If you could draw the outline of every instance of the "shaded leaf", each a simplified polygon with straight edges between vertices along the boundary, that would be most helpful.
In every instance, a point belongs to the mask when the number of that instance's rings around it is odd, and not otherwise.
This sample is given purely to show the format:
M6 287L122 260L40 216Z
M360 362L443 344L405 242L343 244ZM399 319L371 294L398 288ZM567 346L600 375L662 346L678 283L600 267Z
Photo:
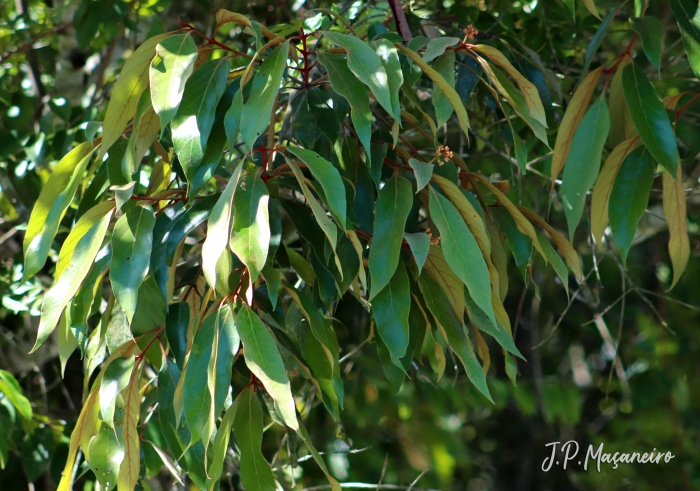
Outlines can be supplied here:
M669 290L675 286L687 266L690 254L690 246L686 218L686 201L683 183L681 166L678 165L677 174L675 178L664 169L663 176L663 208L670 234L668 247L673 269L673 280Z
M372 309L377 331L387 349L394 364L402 369L401 359L406 353L409 341L409 312L411 304L411 299L408 278L404 264L400 261L389 284L377 294L372 302Z

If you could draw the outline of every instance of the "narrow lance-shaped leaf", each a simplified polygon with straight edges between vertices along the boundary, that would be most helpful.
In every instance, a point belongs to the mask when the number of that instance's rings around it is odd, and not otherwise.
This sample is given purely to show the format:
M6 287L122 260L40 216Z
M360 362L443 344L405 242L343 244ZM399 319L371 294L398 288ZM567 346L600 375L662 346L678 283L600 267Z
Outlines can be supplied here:
M276 489L275 479L270 466L263 456L261 450L263 431L263 421L262 408L260 402L255 394L253 387L248 387L234 401L234 411L233 430L240 449L240 480L247 491L270 491Z
M638 138L632 138L621 143L615 147L609 155L601 170L595 185L593 189L591 201L591 231L597 243L601 244L604 232L609 222L608 215L608 205L615 180L622 163L632 150L640 143Z
M217 264L222 256L225 252L229 242L232 218L233 214L233 199L235 191L238 185L243 165L239 164L234 171L232 176L227 184L218 200L212 209L208 222L206 238L202 247L202 271L212 289L217 287L217 282L221 280L218 273Z
M632 63L623 69L622 81L625 97L630 114L641 139L655 160L661 164L671 175L675 176L679 157L675 134L663 103L659 94L644 73Z
M489 272L483 256L473 235L456 209L449 200L431 188L429 201L430 215L440 232L441 245L446 259L449 265L466 286L475 302L487 315L490 320L496 325L495 315L491 304Z
M587 110L598 80L605 66L601 66L587 75L583 80L574 93L567 108L558 131L552 158L551 171L552 186L566 163L576 131Z
M122 436L124 440L125 448L125 456L120 467L117 479L117 485L118 491L130 491L134 490L139 478L141 457L140 454L140 443L138 423L140 415L141 404L140 387L140 371L141 365L137 363L134 367L131 378L127 387L123 392L124 406L124 415L122 425Z
M453 111L452 105L438 85L435 82L433 85L432 100L436 116L437 126L442 127L449 119ZM447 84L453 88L455 87L455 54L453 50L448 50L436 59L433 64L433 68L442 76Z
M151 63L149 71L152 104L153 108L160 118L161 133L175 116L183 95L186 83L193 71L198 52L192 33L175 34L165 39L156 46L156 59Z
M127 316L127 320L131 323L135 313L138 299L138 290L148 274L152 247L153 231L155 224L155 214L150 206L135 206L118 220L112 238L113 257L110 269L110 279L115 297Z
M670 234L668 246L673 270L673 280L669 290L675 286L687 266L690 254L690 245L686 217L686 201L683 183L681 166L679 164L675 178L664 169L663 176L663 208Z
M234 206L234 216L229 244L231 249L249 269L251 283L256 280L264 266L267 259L271 234L270 230L268 205L269 194L265 183L258 176L248 176L241 180L233 198Z
M639 147L631 152L624 160L615 179L610 198L608 211L612 233L616 244L620 250L623 264L625 264L638 224L646 209L654 177L656 164L651 155L645 147Z
M339 172L332 164L313 151L289 145L286 148L293 154L304 162L313 176L321 185L324 191L329 208L338 222L339 226L344 227L346 220L346 210L347 206L345 188Z
M241 116L241 121L245 123L241 127L241 133L248 148L252 149L256 139L269 125L275 100L278 94L289 51L289 40L276 48L267 56L252 82L251 93L248 99L242 107Z
M523 94L530 116L539 122L546 128L547 126L546 117L543 105L536 86L521 74L499 50L487 45L477 45L474 49L479 52L485 54L492 62L505 70L509 76L513 78Z
M594 184L600 169L603 148L608 134L610 122L608 109L603 95L589 109L579 125L573 140L562 179L561 194L571 240L582 215L587 193Z
M371 47L362 40L356 37L326 30L323 34L333 43L347 49L347 66L354 73L356 77L370 89L379 104L391 115L396 119L400 121L400 113L395 115L389 84L388 76L380 58Z
M133 356L118 358L114 360L106 367L99 390L100 396L100 410L102 419L110 428L114 428L114 419L117 397L127 386L131 377L135 360Z
M204 156L206 145L214 123L216 107L226 88L227 79L230 68L230 59L223 57L203 64L188 80L183 93L182 100L171 125L174 150L178 157L181 165L188 180L192 179Z
M369 96L365 87L348 68L346 60L342 56L318 52L317 56L322 65L327 69L332 89L346 99L350 105L352 122L359 139L368 155L372 154L370 146L372 118Z
M657 70L660 71L660 62L662 46L663 27L658 19L652 15L639 18L630 18L630 22L634 30L640 35L644 51L648 59Z
M404 80L401 68L401 64L396 47L389 41L384 39L380 39L373 42L377 54L387 74L387 81L390 95L391 105L393 111L392 114L400 124L401 112L401 106L399 98L399 92Z
M401 359L405 355L409 340L409 314L411 302L410 289L407 272L401 260L390 282L372 301L372 310L378 333L389 351L393 364L403 369Z
M583 73L586 73L593 59L604 39L611 21L618 11L616 9L612 9L603 21L592 38L586 50ZM592 2L592 0L583 0L585 1ZM600 18L597 14L596 17Z
M93 144L84 142L73 149L61 159L44 186L32 211L24 238L24 268L23 277L25 281L42 269L48 257L52 243L65 212L70 204L90 158L94 150Z
M148 86L148 69L155 54L156 45L172 34L168 32L153 37L143 42L127 59L112 92L103 123L102 147L100 153L100 160L121 136L129 121L134 117L141 94Z
M82 281L88 273L93 262L102 244L112 215L111 211L104 216L80 239L71 257L70 263L58 280L45 295L42 303L41 316L36 342L31 351L35 351L49 336L56 326L65 307L78 290Z
M242 305L237 317L236 323L244 349L245 359L246 364L252 373L260 380L267 391L275 402L275 407L287 426L293 429L298 429L298 423L296 417L294 401L282 358L278 350L274 339L258 316L246 305Z
M679 26L685 50L687 54L689 63L696 77L700 77L700 9L694 0L670 0L671 8Z
M468 138L469 120L465 107L455 89L435 70L431 67L415 52L399 44L395 44L396 48L402 53L409 57L438 87L441 90L452 105L458 118L460 127Z
M380 191L376 206L376 211L374 223L374 233L370 247L369 260L369 267L371 282L371 300L387 285L393 276L398 263L405 224L413 202L412 186L407 179L399 175L395 174Z

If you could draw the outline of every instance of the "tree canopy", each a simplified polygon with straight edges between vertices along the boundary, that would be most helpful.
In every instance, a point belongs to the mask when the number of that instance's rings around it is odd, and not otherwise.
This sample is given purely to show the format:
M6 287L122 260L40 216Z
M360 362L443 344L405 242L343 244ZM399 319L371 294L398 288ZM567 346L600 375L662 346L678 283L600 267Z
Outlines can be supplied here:
M694 0L646 1L421 2L267 3L76 1L63 3L21 0L5 7L0 74L0 252L0 321L0 487L91 490L238 489L249 491L359 488L440 489L693 489L700 486L698 401L698 233L700 9ZM550 442L572 440L620 452L671 451L676 458L668 464L542 471Z

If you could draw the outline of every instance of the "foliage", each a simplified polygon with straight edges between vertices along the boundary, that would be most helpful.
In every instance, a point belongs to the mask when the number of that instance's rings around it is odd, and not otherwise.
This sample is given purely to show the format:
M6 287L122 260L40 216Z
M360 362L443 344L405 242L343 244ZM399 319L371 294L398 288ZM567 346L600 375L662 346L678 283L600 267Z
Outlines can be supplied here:
M422 442L438 431L429 453L403 447L413 468L432 462L436 487L467 478L455 472L455 458L467 450L434 413L454 404L455 415L517 411L526 418L537 412L554 441L583 419L581 387L596 393L589 440L600 441L594 425L650 404L631 390L629 380L641 366L624 368L604 317L619 300L621 330L627 294L639 294L639 305L659 314L632 274L642 275L645 259L634 251L663 236L663 264L651 290L680 286L691 255L689 231L696 232L685 191L698 148L696 107L699 33L691 0L673 0L669 8L657 5L532 4L502 6L427 4L395 18L387 4L357 3L298 12L282 23L263 25L252 17L220 8L208 27L185 23L163 33L156 26L124 55L121 66L103 87L108 57L87 103L49 97L49 111L41 111L43 82L8 95L1 203L7 221L26 219L22 251L11 266L2 305L9 311L26 311L39 319L33 353L55 344L61 367L83 365L81 406L70 424L37 415L10 372L0 371L0 464L7 464L10 449L20 446L27 482L37 480L49 467L59 490L71 489L74 481L101 489L157 488L156 479L209 489L302 488L299 462L314 460L316 466L304 465L303 485L318 485L321 475L335 491L347 473L347 458L318 453L352 449L380 388L394 419L410 422L412 412L429 415L396 438ZM566 378L544 377L539 346L553 336L577 296L590 307L604 358L584 360L581 346L592 334L566 335L571 372ZM73 19L78 46L113 53L126 30L137 32L131 5L115 2L104 15L98 2L81 2ZM659 354L670 353L663 319L636 314L640 332ZM551 307L549 337L541 341L538 314L552 295L571 299ZM673 392L675 408L692 412L688 380L679 377ZM619 405L607 404L610 382L614 370ZM148 16L159 10L158 3L138 5L138 13ZM591 35L581 42L566 33L572 26ZM37 51L29 47L26 57L32 74ZM521 323L530 333L525 343L515 335ZM601 303L601 284L617 292ZM536 34L551 14L557 26ZM685 482L698 483L698 470L692 467ZM594 388L589 369L601 364ZM523 314L525 297L532 300L532 313ZM521 380L525 359L535 367ZM584 473L580 480L595 485L597 479ZM418 404L428 394L436 407ZM5 81L22 76L8 69ZM648 349L640 340L629 351ZM406 21L414 37L398 27ZM658 226L657 210L669 226Z

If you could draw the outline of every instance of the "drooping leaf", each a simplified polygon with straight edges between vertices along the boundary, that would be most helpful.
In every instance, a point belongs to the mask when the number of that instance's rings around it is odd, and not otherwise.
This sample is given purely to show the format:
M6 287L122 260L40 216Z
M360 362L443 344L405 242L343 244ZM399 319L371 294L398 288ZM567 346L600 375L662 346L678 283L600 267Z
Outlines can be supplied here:
M572 96L558 131L552 158L551 171L552 186L567 161L570 150L575 134L580 123L587 111L591 99L599 78L605 66L602 66L587 74Z
M261 448L263 432L263 425L262 408L252 386L241 392L234 402L234 408L233 430L240 449L240 480L247 491L268 491L276 489L275 479L269 464L262 455Z
M380 58L371 47L359 38L335 32L325 31L324 35L336 45L344 47L347 51L347 66L357 78L370 89L379 104L391 115L396 119L400 121L400 112L396 114L392 105L392 99L388 76Z
M572 239L583 212L587 193L594 184L600 169L603 148L609 131L610 123L608 108L604 97L600 97L588 110L577 129L572 142L564 170L562 181L561 192L564 210L567 219L570 240Z
M610 196L608 213L612 232L616 245L620 248L623 264L625 264L638 224L646 209L653 181L656 164L651 155L645 147L639 147L634 150L623 160L614 182Z
M612 19L616 13L616 9L611 9L610 13L604 19L591 40L586 50L583 73L587 72L592 61L595 55L602 43L604 39ZM592 0L584 0L587 6L590 4L592 5ZM600 19L600 16L594 13L594 15Z
M105 424L100 429L97 435L91 440L88 448L90 457L90 466L99 481L105 490L111 490L115 488L117 483L115 479L125 455L125 448L123 440L120 440L121 428L117 431Z
M655 160L663 166L671 175L675 175L679 157L675 134L672 127L666 110L659 94L644 73L632 63L623 69L622 81L625 97L630 114L641 139Z
M112 92L103 123L102 145L100 152L100 160L120 138L129 121L133 118L136 113L138 103L141 95L148 86L149 75L148 70L155 53L156 46L172 34L168 32L153 37L143 42L127 59Z
M660 62L662 47L663 27L658 19L652 16L637 18L630 18L630 22L634 30L640 35L644 51L648 59L657 70L660 71Z
M155 214L150 206L135 206L125 214L117 221L112 238L113 259L110 269L110 278L114 294L119 304L126 314L128 322L131 323L137 306L139 288L148 274L152 249L153 229L155 225Z
M41 316L36 342L31 351L35 351L49 336L56 326L65 307L78 290L82 281L88 273L97 254L102 245L112 214L111 210L98 221L93 226L77 243L69 264L58 280L45 295L42 303Z
M347 206L345 188L339 172L333 165L315 152L290 145L286 146L290 152L303 161L313 176L321 185L323 189L330 209L340 226L344 226L346 219L346 210Z
M495 325L496 321L490 297L490 283L488 269L474 236L471 232L455 207L449 200L431 188L429 208L431 217L440 232L441 244L446 260L455 273L467 287L478 306L484 311Z
M670 234L668 247L673 269L673 280L669 290L675 286L686 268L690 254L690 245L686 217L686 201L681 166L678 164L675 178L664 169L663 176L663 208Z
M172 353L177 363L178 367L183 368L187 350L187 334L190 318L190 311L189 306L185 301L169 305L165 326L165 333Z
M371 136L372 114L370 108L370 103L366 88L355 76L348 67L347 62L341 55L334 55L318 52L317 55L320 62L327 70L331 85L335 91L347 100L351 108L351 118L359 139L368 154L371 152L370 140Z
M261 382L275 402L275 407L286 425L295 430L299 427L296 418L294 400L292 396L289 380L286 375L285 368L274 339L258 316L247 305L242 305L236 320L236 324L244 349L246 364L250 370Z
M409 159L409 166L413 169L416 180L416 194L426 186L430 181L433 174L434 164L423 162L416 159Z
M401 63L396 49L391 41L384 39L380 39L373 42L377 56L378 56L387 74L387 81L390 97L392 110L391 114L400 122L401 114L401 105L399 99L399 92L404 80L401 68Z
M149 70L151 97L153 108L160 118L161 133L175 116L183 96L186 82L192 73L198 52L191 32L173 35L161 41L155 48L156 58L151 64Z
M435 70L431 67L414 51L402 45L396 44L398 50L409 58L435 83L452 105L459 121L460 127L468 138L469 120L465 107L455 89Z
M138 481L140 472L141 451L138 423L140 416L141 403L140 380L140 365L136 365L133 370L131 378L123 394L124 404L124 414L122 424L122 435L125 447L125 455L120 467L117 479L117 488L119 491L123 490L130 491L134 489Z
M270 230L268 206L269 194L265 183L258 176L248 176L241 180L233 198L234 210L234 215L229 244L231 249L248 268L250 275L250 283L254 282L265 265L268 253L271 234Z
M608 140L608 145L614 148L621 143L637 135L633 122L629 113L625 99L622 83L622 75L624 67L628 65L632 60L631 56L627 55L622 58L617 67L610 83L609 97L608 100L610 114L611 124Z
M241 121L245 123L241 125L241 133L248 148L252 149L256 140L265 130L269 125L274 104L278 94L289 51L289 40L285 42L271 51L264 61L252 82L251 93L241 110Z
M395 272L388 285L375 296L372 302L373 315L378 333L388 350L392 361L398 367L403 368L400 360L406 353L409 341L409 313L411 302L410 290L407 273L403 263L399 262Z
M608 215L608 206L616 177L625 159L640 142L638 138L634 138L625 141L616 146L609 155L602 168L592 192L591 205L591 231L597 243L600 244L605 230L609 222Z
M114 428L114 419L117 397L127 386L131 377L135 361L133 356L130 357L118 358L111 362L105 370L99 390L100 398L100 412L102 419L110 428Z
M594 16L600 19L600 16L596 7L594 0L583 0L583 2L589 12Z
M696 76L700 78L700 9L697 3L692 0L670 0L671 8L678 24L689 63Z
M405 223L412 206L412 188L410 182L402 176L395 174L380 191L376 206L376 213L374 223L374 233L370 247L369 260L369 267L371 282L370 301L387 285L393 276L398 263Z
M188 181L192 179L204 156L208 139L214 124L216 107L226 88L227 77L230 69L230 60L225 57L206 62L187 80L181 102L171 125L172 129L172 137L174 148Z
M447 97L435 82L433 88L432 97L431 97L435 110L437 126L442 127L449 119L452 114L453 110L452 104ZM453 50L448 50L437 58L433 63L433 67L444 79L447 84L454 89L455 85L455 54Z
M92 143L84 142L74 148L65 156L60 161L44 186L32 211L24 238L24 268L23 277L25 281L33 276L42 269L48 257L52 243L64 214L72 199L94 150Z

